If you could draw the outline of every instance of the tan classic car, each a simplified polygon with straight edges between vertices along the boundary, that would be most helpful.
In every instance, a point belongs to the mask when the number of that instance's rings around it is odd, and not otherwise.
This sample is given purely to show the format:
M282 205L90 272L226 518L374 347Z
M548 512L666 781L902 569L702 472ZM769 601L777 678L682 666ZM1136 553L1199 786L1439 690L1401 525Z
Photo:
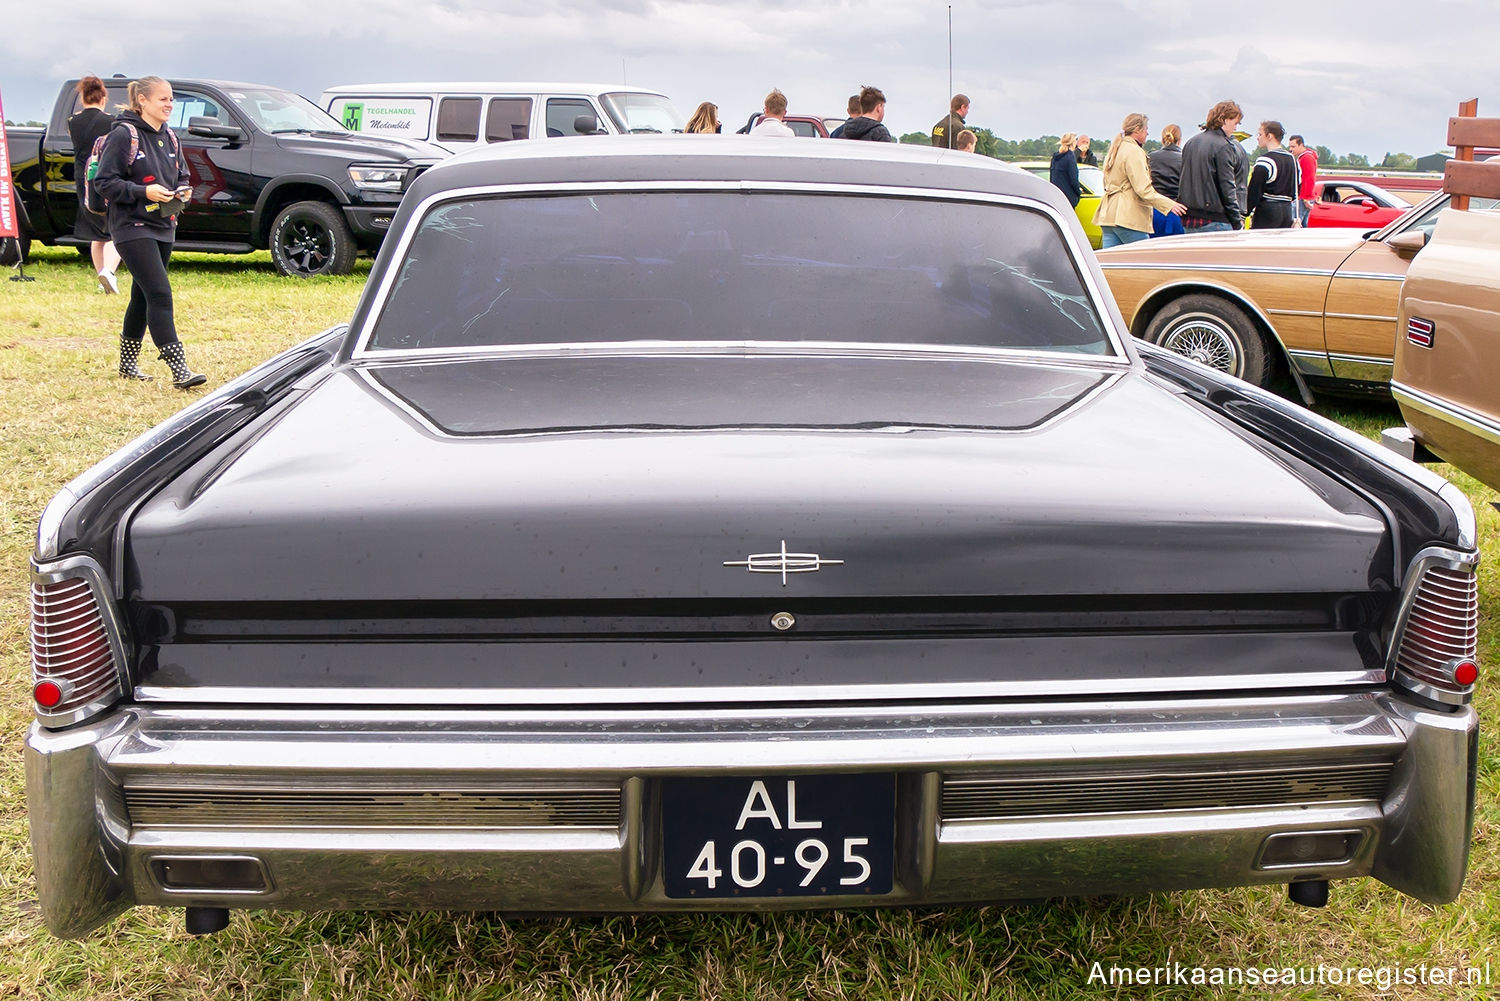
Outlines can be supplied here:
M1150 240L1099 252L1098 260L1134 335L1259 385L1270 386L1282 371L1288 373L1305 401L1317 390L1384 392L1389 384L1396 334L1399 295L1410 261L1425 245L1449 196L1440 192L1386 226L1375 231L1299 229L1198 234ZM1473 208L1490 209L1495 202L1475 200Z
M1451 209L1442 212L1429 246L1411 268L1400 297L1398 331L1391 387L1407 426L1385 430L1381 440L1410 458L1441 457L1500 491L1500 387L1495 374L1500 361L1500 213L1468 211L1500 192L1500 160L1473 163L1474 147L1500 145L1500 118L1477 118L1477 100L1461 103L1458 117L1449 120L1449 141L1459 154L1445 171L1444 189L1452 196Z

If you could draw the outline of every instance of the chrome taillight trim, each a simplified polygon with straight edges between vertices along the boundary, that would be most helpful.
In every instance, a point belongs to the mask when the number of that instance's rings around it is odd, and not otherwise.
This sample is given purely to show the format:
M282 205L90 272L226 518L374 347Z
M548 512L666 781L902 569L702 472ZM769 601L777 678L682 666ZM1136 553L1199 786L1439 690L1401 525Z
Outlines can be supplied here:
M70 580L78 580L84 590L68 593L63 600L74 603L85 592L89 595L102 625L114 671L87 682L80 682L75 676L82 667L99 666L100 655L91 655L81 664L75 661L59 662L37 654L35 636L30 636L32 686L45 679L66 680L73 686L73 694L87 696L87 702L58 711L50 711L33 703L34 714L42 726L55 729L73 725L93 717L121 700L130 690L123 625L117 608L111 598L111 586L100 564L91 557L79 555L43 564L32 563L31 574L33 587ZM28 633L36 628L33 620Z
M1477 566L1480 554L1436 546L1422 549L1411 560L1403 586L1397 618L1387 653L1386 670L1391 683L1423 698L1446 705L1461 706L1470 702L1474 686L1440 685L1433 676L1423 677L1421 673L1438 674L1435 668L1477 657ZM1432 570L1447 570L1467 578L1468 584L1459 593L1442 581L1432 584L1432 588L1448 590L1459 601L1472 608L1472 613L1454 619L1446 608L1436 613L1452 622L1456 631L1468 633L1455 645L1448 636L1434 642L1444 648L1435 657L1430 650L1408 652L1403 656L1408 627L1413 613L1423 601L1423 585Z

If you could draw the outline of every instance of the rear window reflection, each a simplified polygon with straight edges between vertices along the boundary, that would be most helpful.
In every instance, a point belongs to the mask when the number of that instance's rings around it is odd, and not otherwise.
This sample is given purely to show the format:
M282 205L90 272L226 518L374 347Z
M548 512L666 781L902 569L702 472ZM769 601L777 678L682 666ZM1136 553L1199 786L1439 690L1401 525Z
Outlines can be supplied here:
M1055 224L1041 212L1017 207L902 198L726 192L632 192L476 199L438 204L420 223L369 342L373 349L443 349L554 343L652 341L817 341L1032 348L1112 354L1101 320Z

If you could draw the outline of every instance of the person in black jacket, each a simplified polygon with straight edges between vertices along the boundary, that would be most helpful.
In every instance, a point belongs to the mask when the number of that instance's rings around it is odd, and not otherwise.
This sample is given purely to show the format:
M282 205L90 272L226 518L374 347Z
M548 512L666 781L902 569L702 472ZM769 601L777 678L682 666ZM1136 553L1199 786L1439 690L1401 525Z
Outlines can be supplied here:
M1294 155L1282 147L1283 127L1279 122L1267 120L1261 123L1257 139L1266 152L1256 160L1250 171L1247 195L1247 211L1252 214L1251 228L1255 229L1292 228L1296 219L1296 203L1299 185L1298 161Z
M147 328L172 373L174 386L183 389L203 384L207 377L189 370L175 326L172 292L167 271L176 231L176 214L191 197L190 176L174 135L167 124L173 105L172 87L160 77L148 76L129 83L129 109L116 117L102 149L95 183L107 202L109 231L134 280L121 332L119 373L122 378L148 380L137 364L143 336Z
M845 122L841 124L830 133L830 138L844 138L844 130L849 122L862 114L862 107L860 101L860 95L856 94L848 98Z
M878 88L867 86L862 88L860 94L861 116L845 122L842 139L887 142L897 141L883 124L886 100L885 96Z
M1182 150L1179 144L1181 137L1181 128L1177 125L1171 124L1162 129L1161 136L1161 147L1148 155L1148 160L1152 184L1156 191L1170 198L1176 199L1179 189L1182 159Z
M1052 184L1061 190L1072 206L1076 208L1081 198L1082 191L1078 171L1078 163L1074 147L1075 137L1074 133L1065 133L1060 139L1058 150L1052 155L1049 171L1049 178Z
M1244 114L1235 102L1226 100L1218 103L1210 110L1199 134L1192 138L1183 146L1178 198L1188 209L1182 223L1188 233L1220 230L1238 230L1243 228L1243 211L1239 200L1237 178L1242 153L1232 137Z
M1179 192L1182 155L1180 143L1181 127L1175 124L1168 124L1161 132L1161 147L1147 155L1152 185L1157 192L1176 200ZM1185 231L1179 216L1153 209L1153 236L1177 235Z
M102 80L95 75L88 75L77 81L76 90L83 105L83 109L68 119L67 126L74 150L74 176L79 206L74 223L74 236L89 242L92 260L100 290L110 294L118 293L116 272L120 258L110 237L105 217L87 209L85 203L85 186L87 167L95 141L110 130L111 119L104 109L109 94Z

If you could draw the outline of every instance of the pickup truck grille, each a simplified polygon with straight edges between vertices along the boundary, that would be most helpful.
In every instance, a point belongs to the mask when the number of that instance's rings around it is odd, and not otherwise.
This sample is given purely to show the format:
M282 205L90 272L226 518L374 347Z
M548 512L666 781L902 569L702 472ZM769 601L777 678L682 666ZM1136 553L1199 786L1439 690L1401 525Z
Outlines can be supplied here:
M1264 770L1181 772L1176 773L1007 776L946 776L943 784L941 816L944 821L967 821L1067 815L1265 807L1357 801L1382 800L1390 779L1391 765L1387 761L1326 767L1310 767Z
M413 788L363 789L270 789L125 786L124 801L132 824L146 827L307 828L404 828L507 829L618 828L621 815L621 791L617 785L557 789L523 788L508 789L436 790Z

